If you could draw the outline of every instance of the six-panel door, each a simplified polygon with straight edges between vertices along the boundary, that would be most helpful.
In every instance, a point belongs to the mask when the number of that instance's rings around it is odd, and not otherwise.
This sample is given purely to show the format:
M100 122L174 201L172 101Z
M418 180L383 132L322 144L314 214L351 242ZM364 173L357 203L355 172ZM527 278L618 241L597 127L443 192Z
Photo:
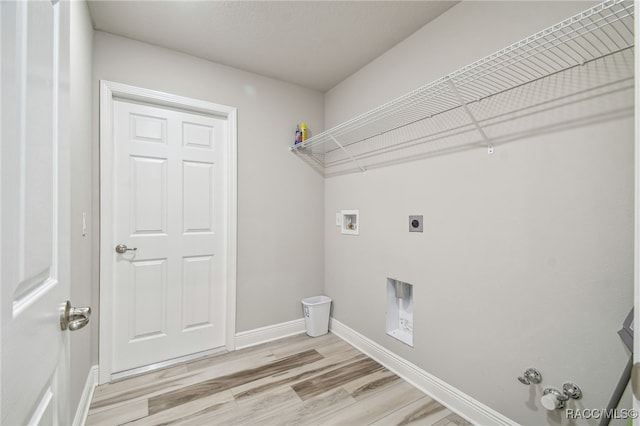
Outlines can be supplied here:
M225 333L226 196L225 192L226 124L224 119L117 99L114 103L114 175L115 193L113 211L115 220L114 241L132 249L120 254L113 251L114 267L114 302L113 307L114 335L112 372L116 373L224 346Z
M69 6L68 2L30 1L4 1L0 3L2 55L1 160L1 277L2 373L1 378L2 414L0 425L48 424L70 424L69 387L69 332L60 328L60 308L69 297L69 234L69 167L68 144L69 139L68 92Z

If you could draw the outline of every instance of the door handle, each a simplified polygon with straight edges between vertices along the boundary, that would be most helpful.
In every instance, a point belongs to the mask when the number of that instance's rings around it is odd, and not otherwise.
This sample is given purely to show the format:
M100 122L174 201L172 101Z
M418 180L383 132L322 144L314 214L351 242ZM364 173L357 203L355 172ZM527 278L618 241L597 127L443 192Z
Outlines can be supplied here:
M127 251L136 251L137 249L136 247L132 248L128 248L127 246L123 244L120 244L115 247L115 251L120 254L122 254L126 252Z
M70 301L67 300L61 308L60 323L61 330L69 329L71 331L75 331L81 329L89 323L91 312L91 307L72 307Z

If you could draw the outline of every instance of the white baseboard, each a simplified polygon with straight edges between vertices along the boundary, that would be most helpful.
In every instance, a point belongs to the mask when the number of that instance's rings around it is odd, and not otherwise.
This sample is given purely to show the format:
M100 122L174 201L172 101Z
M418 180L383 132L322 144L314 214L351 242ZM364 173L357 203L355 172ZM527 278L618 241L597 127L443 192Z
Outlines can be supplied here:
M293 335L303 333L306 331L305 322L304 318L273 325L247 331L236 333L235 338L235 349L241 349Z
M478 401L406 360L331 317L330 324L330 331L369 356L387 368L431 397L474 424L485 425L518 425L514 421Z
M95 365L90 368L80 401L79 402L72 424L74 426L82 426L85 424L95 388L98 384L99 373L98 366Z

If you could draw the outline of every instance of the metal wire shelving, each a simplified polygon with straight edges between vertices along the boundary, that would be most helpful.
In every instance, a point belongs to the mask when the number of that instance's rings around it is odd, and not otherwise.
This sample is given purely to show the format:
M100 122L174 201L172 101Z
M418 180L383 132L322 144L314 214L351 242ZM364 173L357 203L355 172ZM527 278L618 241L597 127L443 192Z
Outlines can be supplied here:
M629 114L633 112L634 44L634 5L633 1L609 0L543 30L441 78L289 148L325 176L339 175L455 151L486 146L492 154L494 146L515 140L523 136L576 123Z

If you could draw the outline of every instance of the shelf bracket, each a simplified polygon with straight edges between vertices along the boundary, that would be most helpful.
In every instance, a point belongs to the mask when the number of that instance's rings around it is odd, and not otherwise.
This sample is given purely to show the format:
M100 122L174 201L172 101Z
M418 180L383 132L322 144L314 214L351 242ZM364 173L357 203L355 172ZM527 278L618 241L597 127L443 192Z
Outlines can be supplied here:
M366 169L360 165L358 161L354 158L334 136L330 135L329 136L336 144L341 150L345 152L345 153L358 168L364 173L366 173Z
M486 134L470 110L460 94L452 80L448 78L447 82L461 105L484 140L487 144L487 150L488 154L494 154L494 147L491 141Z

